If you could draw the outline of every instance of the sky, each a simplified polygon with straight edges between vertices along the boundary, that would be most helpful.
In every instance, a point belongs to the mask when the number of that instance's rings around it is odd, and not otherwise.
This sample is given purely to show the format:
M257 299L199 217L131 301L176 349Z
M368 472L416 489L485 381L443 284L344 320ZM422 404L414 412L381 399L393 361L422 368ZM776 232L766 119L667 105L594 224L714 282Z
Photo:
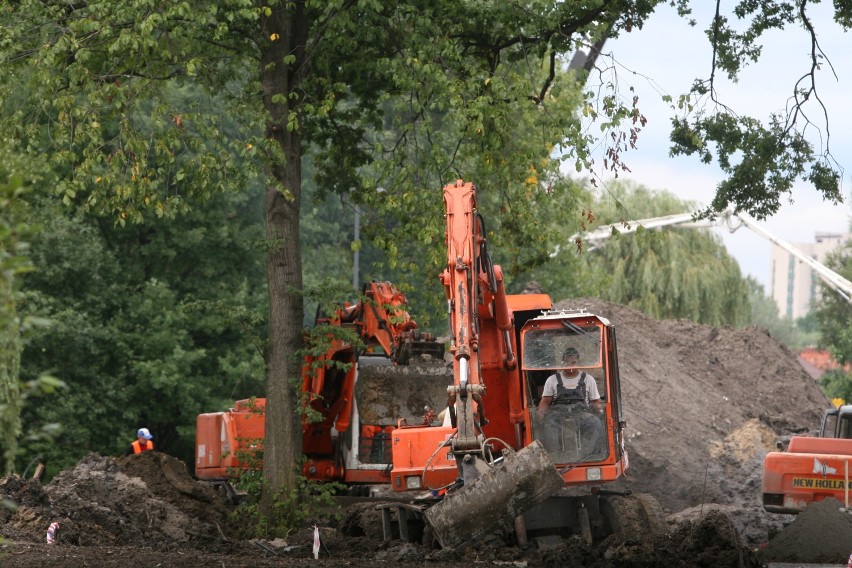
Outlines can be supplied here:
M613 57L597 61L599 66L615 61L619 83L624 91L632 84L639 98L639 107L649 121L639 136L638 148L622 156L632 172L620 174L618 178L632 180L654 190L666 190L681 198L708 205L723 174L718 167L702 164L696 157L669 157L669 120L673 112L660 98L665 93L674 98L687 91L694 78L709 76L711 51L703 31L713 14L715 2L699 2L700 10L693 8L698 25L692 28L669 7L660 7L641 30L607 42L602 52ZM848 233L852 211L850 193L852 186L852 112L848 111L849 94L852 90L852 69L847 58L852 33L845 33L831 18L831 3L808 6L822 48L834 68L834 74L826 65L817 74L817 90L829 116L829 149L844 172L841 186L845 202L837 206L826 200L805 182L798 182L793 188L791 204L785 198L780 212L760 223L770 232L788 243L812 243L817 232ZM783 112L798 79L810 69L809 38L803 29L792 28L764 37L762 62L751 65L742 72L737 85L724 80L716 84L719 97L737 112L767 121L772 112ZM744 227L733 233L723 228L714 229L739 264L744 275L752 275L769 294L771 242ZM807 108L814 121L822 127L823 141L825 132L821 109L813 104ZM820 141L815 130L810 140L819 148Z

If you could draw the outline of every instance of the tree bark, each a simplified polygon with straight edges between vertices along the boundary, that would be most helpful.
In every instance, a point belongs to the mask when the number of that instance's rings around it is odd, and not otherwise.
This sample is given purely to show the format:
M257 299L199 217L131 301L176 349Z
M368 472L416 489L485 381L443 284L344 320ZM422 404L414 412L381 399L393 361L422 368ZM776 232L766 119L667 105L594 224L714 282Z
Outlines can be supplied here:
M267 483L263 501L271 514L271 501L284 490L295 487L297 478L297 466L301 453L301 437L297 408L298 398L296 390L297 378L300 369L297 354L301 346L301 325L303 312L301 262L299 246L299 199L287 199L274 187L266 190L266 213L267 236L271 246L267 258L267 266L270 310L269 319L269 336L266 357L267 376L266 381L266 431L264 453L264 477ZM299 174L298 159L295 164L286 166L284 176L290 181L287 188L294 188Z
M298 111L298 101L290 98L289 94L298 88L299 78L293 69L301 69L304 61L304 37L307 27L304 11L304 2L298 1L276 6L269 15L261 18L261 77L265 107L268 115L265 135L273 148L268 162L265 207L269 309L268 343L266 353L266 428L263 464L265 484L261 502L261 512L274 523L274 502L284 492L297 487L298 471L302 448L297 386L301 367L298 357L301 341L303 310L301 253L299 249L302 139L298 127L288 131L288 117ZM296 62L288 66L284 61L287 55L296 55Z

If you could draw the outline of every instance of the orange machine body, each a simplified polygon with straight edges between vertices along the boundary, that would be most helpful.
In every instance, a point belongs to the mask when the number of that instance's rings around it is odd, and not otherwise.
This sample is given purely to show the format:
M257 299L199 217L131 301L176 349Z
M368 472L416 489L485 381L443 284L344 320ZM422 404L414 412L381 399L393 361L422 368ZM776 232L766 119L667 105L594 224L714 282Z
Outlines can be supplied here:
M832 497L848 508L852 505L852 405L844 405L838 408L829 409L824 414L819 436L792 436L786 451L770 452L765 456L762 483L763 507L769 512L787 514L799 513L812 503Z
M265 432L264 416L265 398L240 400L235 403L234 407L224 412L202 414L197 417L195 470L196 478L208 480L225 480L235 477L242 470L260 467L260 462L253 460L249 454L254 450L262 451L262 443Z
M308 354L303 358L301 389L305 406L302 422L302 447L305 457L302 472L306 478L319 481L338 481L354 484L388 484L391 460L393 419L371 421L357 415L356 388L359 378L359 364L366 358L388 360L394 366L407 367L412 357L426 353L439 362L443 357L443 347L431 334L420 331L408 312L406 297L390 282L373 281L365 285L360 300L354 303L346 303L329 316L317 315L316 324L328 332L328 349L318 354ZM252 466L237 458L241 450L256 447L264 438L264 399L257 399L257 409L245 410L243 400L227 411L199 415L197 419L196 469L198 478L227 480L239 477L241 470ZM346 338L345 329L357 337L357 347Z

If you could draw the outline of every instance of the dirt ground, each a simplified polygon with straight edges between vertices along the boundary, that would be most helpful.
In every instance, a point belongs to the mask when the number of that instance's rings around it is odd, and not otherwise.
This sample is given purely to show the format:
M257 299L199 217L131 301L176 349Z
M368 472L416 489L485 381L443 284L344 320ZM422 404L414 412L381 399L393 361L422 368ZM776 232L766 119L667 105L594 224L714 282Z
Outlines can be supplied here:
M0 507L0 567L78 567L85 566L135 568L154 566L340 566L367 567L383 562L403 566L437 565L453 568L477 563L544 567L759 566L767 561L845 563L852 551L852 515L840 511L837 501L828 501L796 517L765 513L761 507L760 482L763 457L778 441L816 428L828 401L791 352L760 329L737 330L704 326L684 321L657 322L632 309L589 299L561 303L559 307L585 307L610 319L617 328L630 461L627 483L632 490L655 495L668 515L669 533L656 538L622 542L610 538L590 547L578 537L550 549L520 548L489 540L457 554L398 540L385 543L374 504L356 504L340 509L340 519L323 518L317 522L322 544L318 561L312 555L314 529L310 525L280 541L246 541L230 537L229 505L206 485L193 479L184 463L159 452L116 458L91 454L44 486L34 479L0 478L1 497L16 508ZM59 544L46 544L46 531L52 522L60 522Z

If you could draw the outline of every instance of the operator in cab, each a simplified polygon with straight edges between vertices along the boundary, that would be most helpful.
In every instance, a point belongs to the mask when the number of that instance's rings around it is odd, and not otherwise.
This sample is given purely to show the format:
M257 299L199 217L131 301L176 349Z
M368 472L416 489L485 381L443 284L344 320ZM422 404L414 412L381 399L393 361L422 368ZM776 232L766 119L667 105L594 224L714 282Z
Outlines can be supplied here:
M139 454L145 451L150 451L154 450L153 436L147 428L140 428L137 432L137 440L131 443L128 448L126 455Z
M567 459L563 461L587 461L591 459L603 459L605 453L604 442L604 425L599 415L603 412L604 406L594 377L577 368L580 361L579 351L571 346L564 350L562 357L562 369L547 378L537 412L544 423L544 434L543 445L550 453L556 453L557 461L562 461L557 455L567 450L566 435L566 429L570 424L571 430L567 435L576 441L572 454L575 459ZM576 432L580 433L578 437L570 436Z

